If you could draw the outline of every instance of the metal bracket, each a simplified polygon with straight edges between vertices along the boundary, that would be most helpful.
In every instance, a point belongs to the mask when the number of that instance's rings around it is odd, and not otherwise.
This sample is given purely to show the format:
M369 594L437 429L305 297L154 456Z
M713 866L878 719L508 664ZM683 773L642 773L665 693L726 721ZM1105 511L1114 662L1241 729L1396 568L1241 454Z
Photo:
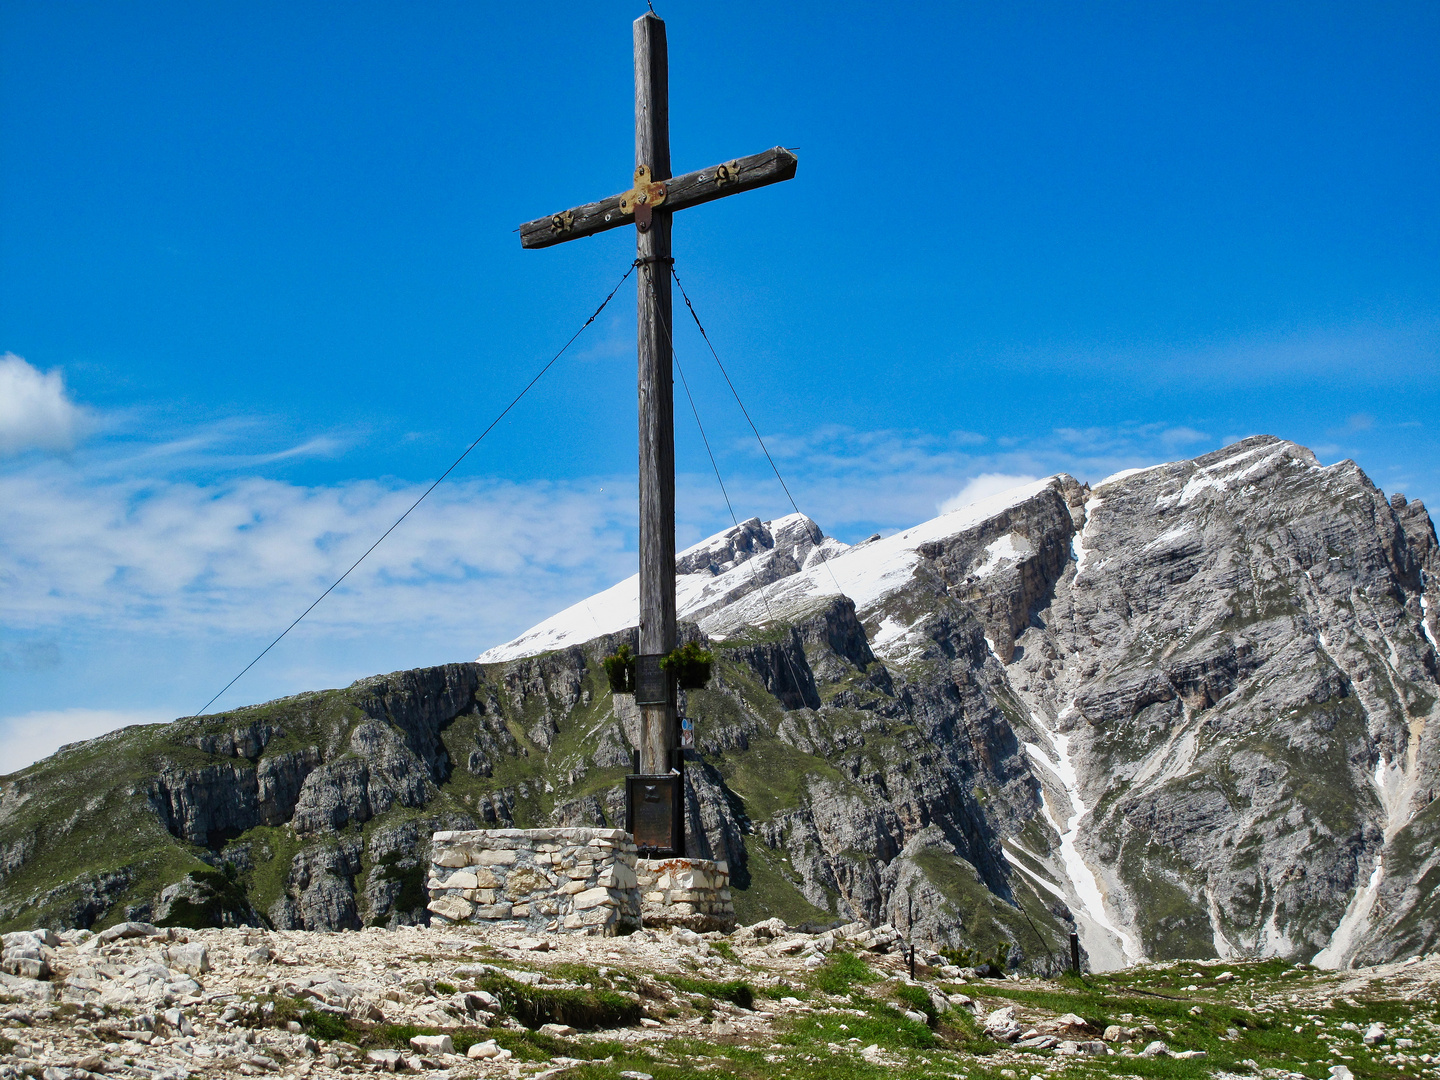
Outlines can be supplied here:
M732 161L716 167L715 178L716 185L721 187L738 182L740 169L738 161Z
M634 179L635 187L620 196L620 210L626 214L633 214L637 229L642 232L647 231L650 227L653 208L664 202L667 194L667 188L665 182L652 182L650 167L642 164L635 170Z
M574 223L574 215L573 211L568 210L564 212L551 217L551 224L553 231L557 234L562 234L572 230Z

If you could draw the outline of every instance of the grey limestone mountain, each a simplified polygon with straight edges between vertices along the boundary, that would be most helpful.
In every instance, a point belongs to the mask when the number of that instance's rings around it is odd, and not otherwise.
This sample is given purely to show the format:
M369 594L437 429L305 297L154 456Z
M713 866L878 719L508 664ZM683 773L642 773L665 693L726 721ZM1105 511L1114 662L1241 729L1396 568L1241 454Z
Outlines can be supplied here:
M742 922L777 915L793 924L855 918L895 924L920 940L1043 970L1057 966L1072 927L1097 968L1136 958L1277 955L1336 966L1433 950L1440 939L1440 722L1435 638L1440 631L1440 546L1423 505L1385 497L1351 461L1325 467L1305 448L1259 436L1199 458L1117 475L1090 488L1063 474L982 501L890 537L846 547L801 516L743 523L681 554L677 588L684 632L717 650L716 678L684 702L699 735L686 775L692 853L729 860ZM124 918L323 929L424 920L422 868L429 831L440 828L617 823L638 718L628 698L609 695L599 660L635 635L633 578L468 663L404 672L217 715L119 732L73 747L0 781L0 924L102 924Z

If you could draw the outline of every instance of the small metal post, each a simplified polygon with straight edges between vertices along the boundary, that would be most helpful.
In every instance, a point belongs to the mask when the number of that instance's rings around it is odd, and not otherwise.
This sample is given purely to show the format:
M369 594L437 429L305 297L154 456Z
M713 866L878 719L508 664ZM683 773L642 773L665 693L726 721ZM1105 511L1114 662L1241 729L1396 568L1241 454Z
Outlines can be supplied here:
M916 978L915 949L913 934L913 894L907 893L907 932L909 936L909 973L912 981Z
M1069 936L1071 959L1071 968L1074 974L1078 976L1081 974L1080 959L1080 950L1078 933L1072 931Z

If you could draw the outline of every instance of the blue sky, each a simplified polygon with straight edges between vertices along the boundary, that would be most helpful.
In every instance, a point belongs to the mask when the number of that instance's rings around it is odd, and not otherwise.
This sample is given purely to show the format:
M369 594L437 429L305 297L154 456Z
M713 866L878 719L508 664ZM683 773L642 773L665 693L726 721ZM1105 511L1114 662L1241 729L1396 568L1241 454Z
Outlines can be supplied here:
M642 4L0 3L0 394L0 772L110 726L193 713L372 541L581 323L634 257L628 229L539 252L519 249L518 223L624 189L633 163L630 25ZM668 2L674 166L682 171L783 143L800 155L796 180L679 214L676 265L805 511L845 541L916 523L965 490L1063 469L1091 482L1119 468L1198 454L1257 431L1301 441L1327 462L1353 456L1385 491L1440 501L1440 68L1435 4L700 4ZM634 292L627 286L573 351L365 567L218 703L230 706L418 664L468 658L634 569ZM697 337L680 324L676 343L741 516L788 510ZM677 407L681 544L729 523L684 404Z

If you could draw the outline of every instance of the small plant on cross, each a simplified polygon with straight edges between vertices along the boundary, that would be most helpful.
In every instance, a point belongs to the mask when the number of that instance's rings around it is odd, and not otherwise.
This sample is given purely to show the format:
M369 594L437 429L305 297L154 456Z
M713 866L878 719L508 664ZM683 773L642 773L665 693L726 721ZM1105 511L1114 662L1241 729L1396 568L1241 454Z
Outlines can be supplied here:
M603 664L609 683L612 693L634 693L636 688L637 662L628 645L622 643L615 653L604 658Z
M679 687L686 690L703 688L710 681L714 659L713 653L702 649L696 642L691 641L673 650L660 661L661 667L677 680Z

